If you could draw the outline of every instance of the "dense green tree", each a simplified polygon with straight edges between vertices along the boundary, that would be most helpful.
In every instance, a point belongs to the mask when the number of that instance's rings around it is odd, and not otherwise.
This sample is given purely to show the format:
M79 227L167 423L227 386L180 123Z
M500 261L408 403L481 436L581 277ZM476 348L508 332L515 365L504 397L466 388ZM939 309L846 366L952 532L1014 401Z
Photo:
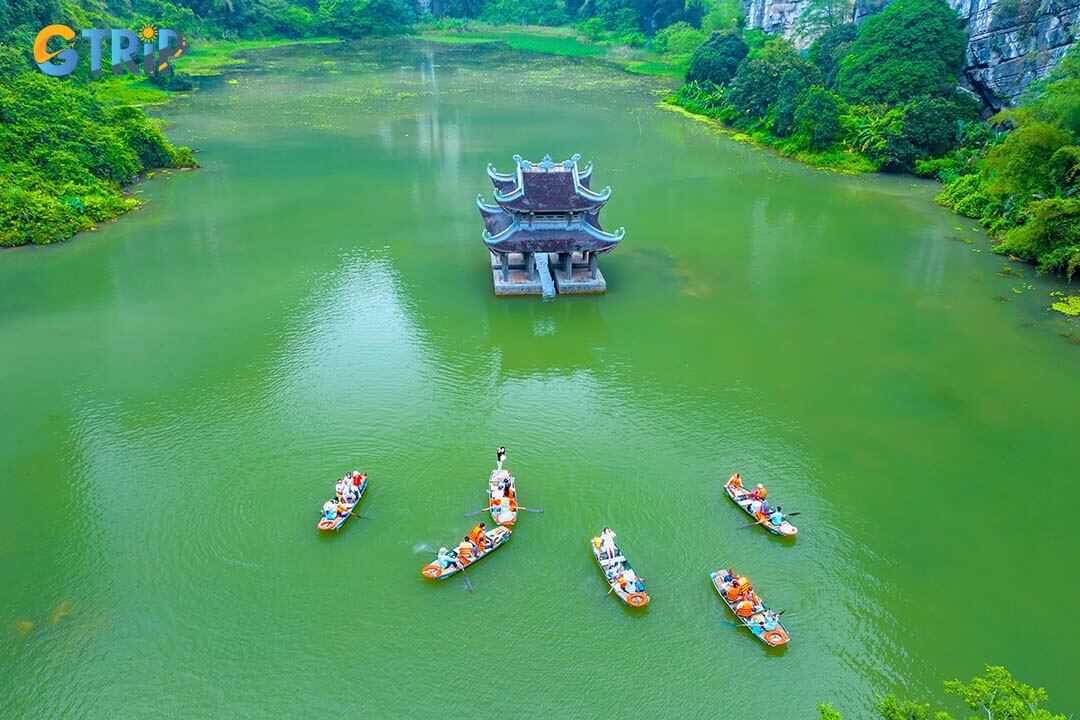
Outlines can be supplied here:
M653 40L653 48L658 54L685 55L693 53L706 39L704 33L687 22L680 21L666 27L656 34Z
M819 86L813 86L802 94L794 115L794 132L803 145L815 151L824 151L837 142L841 136L841 127L840 118L844 111L843 102L837 94Z
M837 83L838 92L849 102L860 104L901 104L921 95L951 96L957 86L959 73L962 67L967 39L956 13L944 0L896 0L883 11L865 20L859 28L857 37L852 43L850 53L841 60Z
M833 26L815 39L808 49L807 58L819 69L824 86L831 89L835 87L841 59L849 52L851 44L857 36L858 30L854 24L849 23Z
M815 68L802 58L794 47L782 39L769 40L761 49L751 52L739 65L735 75L729 85L727 100L736 118L743 123L765 118L769 112L770 106L779 102L786 115L786 108L790 106L792 118L794 111L794 100L808 87L818 81L818 74Z
M709 39L693 52L687 75L687 82L710 82L718 86L724 86L733 78L740 64L748 54L749 48L737 32L718 32L712 34Z
M982 164L982 172L987 181L987 189L991 195L1002 199L1012 196L1021 201L1055 194L1054 177L1047 169L1055 153L1070 142L1068 134L1056 125L1035 120L1010 132L1004 142L990 150Z
M406 0L320 0L320 19L324 27L337 34L349 37L360 37L372 35L388 35L404 32L414 20L413 6Z

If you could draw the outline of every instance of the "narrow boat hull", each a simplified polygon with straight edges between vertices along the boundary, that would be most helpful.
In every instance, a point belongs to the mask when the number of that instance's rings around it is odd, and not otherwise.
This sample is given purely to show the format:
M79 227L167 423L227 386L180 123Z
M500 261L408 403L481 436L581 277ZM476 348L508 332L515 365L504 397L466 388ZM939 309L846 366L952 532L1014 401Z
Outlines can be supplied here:
M504 527L499 526L484 532L491 541L491 546L474 557L469 557L459 561L466 568L470 567L478 561L495 551L509 540L512 531ZM451 577L462 570L458 567L453 565L441 569L437 560L425 565L420 572L426 579L441 580Z
M617 581L619 574L627 570L633 570L632 566L622 553L621 549L616 544L614 557L608 557L601 549L601 539L597 536L590 539L590 548L599 567L609 585L622 602L630 607L637 608L645 607L651 599L647 592L643 581L638 577L642 589L629 592L623 589Z
M756 522L758 519L750 508L749 492L744 489L732 485L728 483L724 487L726 493L730 499ZM779 526L773 524L768 520L758 523L764 528L772 534L784 537L794 537L798 532L798 528L785 519Z
M516 480L508 470L496 470L490 474L488 490L490 512L493 521L499 525L511 527L516 524L518 513L516 506ZM499 481L504 478L508 479L514 499L513 511L503 513L496 504L498 499L502 497L501 493L498 489Z
M319 520L317 527L319 530L327 532L340 530L343 525L353 514L355 509L362 500L368 484L366 477L359 488L359 496L356 502L350 505L345 505L347 511L339 515L333 520L328 520L324 517Z
M747 618L738 615L736 611L736 602L729 601L722 587L722 579L725 571L719 570L711 573L710 577L713 585L723 601L729 608L739 623L750 630L755 637L765 644L771 647L779 647L787 644L790 639L785 627L778 617L775 618L775 627L766 629L759 625L759 621L770 620L765 614L771 612L766 606L763 611L755 613Z

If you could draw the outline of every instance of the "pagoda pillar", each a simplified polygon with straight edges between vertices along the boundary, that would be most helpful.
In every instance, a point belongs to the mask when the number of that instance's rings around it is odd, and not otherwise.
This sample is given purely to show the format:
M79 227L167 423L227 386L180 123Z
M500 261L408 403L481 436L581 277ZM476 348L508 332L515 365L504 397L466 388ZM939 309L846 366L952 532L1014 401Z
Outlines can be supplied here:
M597 255L594 251L593 252L587 253L588 257L589 271L591 279L595 280L597 276L598 267L597 266Z
M503 253L500 257L503 282L509 282L509 256L507 253Z

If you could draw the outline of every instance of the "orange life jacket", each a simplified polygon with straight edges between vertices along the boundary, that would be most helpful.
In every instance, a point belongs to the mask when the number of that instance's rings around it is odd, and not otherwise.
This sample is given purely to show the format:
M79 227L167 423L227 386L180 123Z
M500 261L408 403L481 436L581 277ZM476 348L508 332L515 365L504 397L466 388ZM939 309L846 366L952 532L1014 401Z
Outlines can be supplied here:
M735 611L738 616L746 618L749 617L753 614L753 604L747 600L742 600L737 605Z

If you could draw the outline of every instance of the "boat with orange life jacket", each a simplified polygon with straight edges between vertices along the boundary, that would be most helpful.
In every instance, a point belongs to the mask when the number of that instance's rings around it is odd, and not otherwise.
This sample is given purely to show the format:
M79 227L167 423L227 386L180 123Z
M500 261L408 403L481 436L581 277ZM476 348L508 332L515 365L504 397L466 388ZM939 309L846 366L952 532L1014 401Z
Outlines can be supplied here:
M367 487L367 473L359 473L355 471L350 474L350 479L353 483L357 493L355 502L349 503L342 502L340 498L336 498L338 511L333 519L327 518L324 514L320 519L317 525L318 529L324 531L339 531L362 499Z
M751 506L756 500L765 501L764 493L759 497L754 495L754 491L750 491L743 487L740 474L736 473L724 484L724 489L730 499L760 525L773 534L784 537L793 537L797 535L798 528L785 519L778 525L773 524L768 518L755 513ZM765 491L763 486L759 485L755 490Z
M780 618L780 614L765 606L745 578L741 578L731 569L712 571L710 577L715 588L724 602L731 610L738 622L749 629L763 643L771 647L778 647L789 643L790 637ZM746 588L740 588L738 584L742 580ZM736 583L733 591L731 583ZM749 597L744 593L749 589Z
M504 526L513 526L516 522L518 513L517 504L516 483L515 479L508 469L494 469L490 475L488 489L490 510L493 521ZM509 498L504 497L504 490L499 487L509 487L510 493Z
M448 552L448 561L445 568L438 558L422 568L422 575L426 578L436 580L446 579L460 572L463 567L468 567L500 547L510 538L511 532L508 528L497 526L489 530L483 530L489 541L488 545L477 553L473 552L470 545L467 552L461 549Z
M601 535L591 538L590 547L599 566L612 590L624 604L634 608L646 607L650 600L643 579L638 577L632 566L612 538L608 549Z

